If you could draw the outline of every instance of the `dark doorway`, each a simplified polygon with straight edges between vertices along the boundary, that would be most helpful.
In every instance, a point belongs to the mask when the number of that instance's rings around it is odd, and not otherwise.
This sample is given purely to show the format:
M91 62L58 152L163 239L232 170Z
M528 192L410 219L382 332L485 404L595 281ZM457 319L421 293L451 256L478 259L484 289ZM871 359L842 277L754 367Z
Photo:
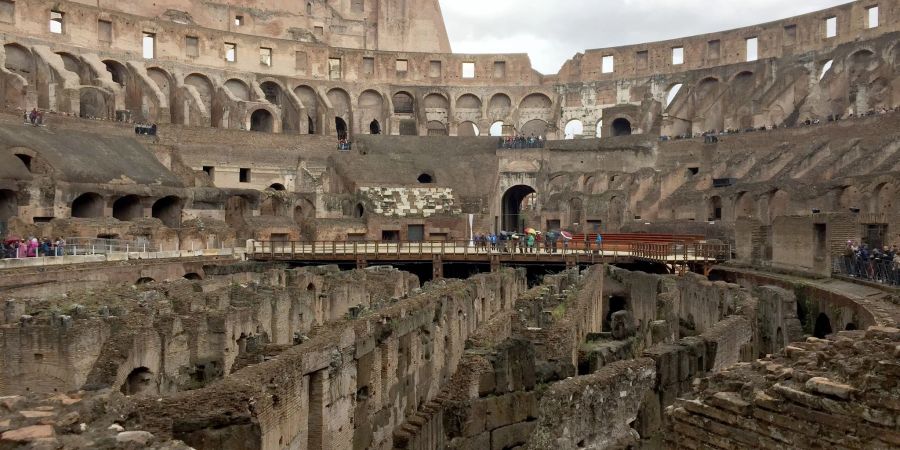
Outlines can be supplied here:
M182 202L180 198L173 196L167 196L155 202L152 207L152 217L160 219L167 227L172 228L180 227L181 223L182 209Z
M408 225L408 241L417 242L424 241L425 233L424 229L424 225Z
M813 335L817 338L824 339L828 335L833 332L829 317L824 313L820 313L817 317L815 322Z
M883 248L885 237L887 233L887 224L866 224L865 227L865 235L863 241L865 243L871 248Z
M383 230L382 233L382 241L400 241L400 234L399 230Z
M626 136L632 134L632 128L630 122L626 119L620 118L613 121L612 126L612 132L613 136Z
M620 296L609 296L606 315L604 316L603 331L610 331L612 327L611 318L614 313L620 311L625 310L627 305L627 298Z
M375 135L381 134L381 128L379 122L376 120L374 120L369 124L370 134Z
M85 193L75 199L72 204L71 212L71 216L75 218L98 218L103 216L104 210L103 198L98 193Z
M502 231L518 231L523 232L525 228L525 219L522 215L522 206L523 202L528 196L537 193L534 189L526 185L518 185L510 188L504 194L501 201L502 215Z
M18 205L16 193L10 190L0 190L0 221L5 221L18 215Z
M267 110L263 109L255 110L251 115L251 122L250 127L251 131L269 132L273 132L273 124L274 122L272 114Z
M335 126L338 139L347 139L348 135L347 128L347 124L341 117L335 117Z
M155 393L156 389L153 385L154 377L152 372L147 367L140 367L131 371L125 382L121 387L120 391L126 395L134 395L146 393L149 394Z
M433 183L433 176L427 173L424 173L418 176L417 180L418 182L424 184L429 184Z
M113 205L113 217L121 221L130 221L141 218L143 215L143 207L139 197L135 195L127 195L116 200Z
M311 116L307 116L308 118L308 134L315 134L316 132L315 123Z

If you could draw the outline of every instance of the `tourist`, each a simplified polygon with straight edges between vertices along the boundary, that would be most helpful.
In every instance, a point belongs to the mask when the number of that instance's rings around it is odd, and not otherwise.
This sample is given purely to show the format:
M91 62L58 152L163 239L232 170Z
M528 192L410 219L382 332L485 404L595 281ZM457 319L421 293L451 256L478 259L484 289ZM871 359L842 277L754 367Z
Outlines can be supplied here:
M531 233L530 232L527 236L527 245L528 253L534 253L535 241L535 234Z
M39 245L39 256L45 257L51 255L51 241L45 237L40 240Z
M595 240L596 245L597 249L597 253L601 254L602 256L602 234L598 233Z
M30 124L35 125L37 117L37 109L35 108L34 107L29 115Z
M58 237L55 242L55 256L64 256L65 254L65 248L66 242L62 237Z
M20 258L19 259L27 257L27 248L24 240L20 240L15 244L16 246L16 258Z

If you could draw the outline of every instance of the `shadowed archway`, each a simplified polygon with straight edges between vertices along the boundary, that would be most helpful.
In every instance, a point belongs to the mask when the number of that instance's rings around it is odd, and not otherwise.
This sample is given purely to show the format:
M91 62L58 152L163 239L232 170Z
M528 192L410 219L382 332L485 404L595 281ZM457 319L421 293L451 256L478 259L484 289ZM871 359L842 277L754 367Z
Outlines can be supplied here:
M509 231L524 231L525 225L524 217L522 217L522 206L525 199L536 192L532 187L525 185L517 185L508 189L504 194L501 201L502 219L501 217L502 230Z

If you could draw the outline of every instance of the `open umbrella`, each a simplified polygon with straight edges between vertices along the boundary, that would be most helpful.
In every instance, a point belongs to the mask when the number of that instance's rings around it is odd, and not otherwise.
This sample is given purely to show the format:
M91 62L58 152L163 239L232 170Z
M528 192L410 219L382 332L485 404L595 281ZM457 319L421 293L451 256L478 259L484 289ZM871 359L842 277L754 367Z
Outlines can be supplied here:
M572 240L573 238L573 234L567 231L561 231L560 234L564 239L568 240Z
M533 228L526 228L525 231L526 234L536 234L536 230Z

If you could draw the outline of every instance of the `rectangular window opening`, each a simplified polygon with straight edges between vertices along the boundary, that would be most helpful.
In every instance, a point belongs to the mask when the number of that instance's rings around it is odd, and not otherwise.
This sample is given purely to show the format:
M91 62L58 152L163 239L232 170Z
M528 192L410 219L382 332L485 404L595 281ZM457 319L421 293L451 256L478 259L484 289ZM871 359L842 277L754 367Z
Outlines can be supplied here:
M493 78L501 79L506 77L506 61L494 61L494 69Z
M234 25L238 27L242 26L244 23L244 17L240 15L236 15L234 21Z
M463 62L462 65L462 78L467 79L471 79L475 78L475 62Z
M49 26L50 32L56 34L60 34L64 33L64 13L54 10L50 10L50 19Z
M797 25L788 25L784 27L784 45L788 46L796 44L797 34Z
M101 42L110 43L112 40L112 24L110 21L102 20L98 20L98 40Z
M720 55L720 46L721 48L720 40L713 40L708 42L708 58L714 60L719 59Z
M430 61L429 68L429 77L434 78L438 78L441 76L442 68L442 61Z
M225 55L225 60L228 62L236 62L236 44L232 43L227 43L227 41L224 45Z
M314 35L317 37L323 37L324 33L324 27L320 26L315 26L314 29Z
M352 0L351 4L351 8L353 12L364 12L364 0Z
M240 168L239 177L239 182L244 183L249 183L251 179L251 169L249 168Z
M199 38L194 36L185 36L185 52L186 56L191 57L199 57Z
M830 17L825 19L825 38L831 38L836 37L838 32L837 26L838 26L836 17Z
M867 8L867 28L875 28L879 26L879 7L876 5Z
M144 32L142 41L143 51L143 59L151 59L155 58L155 33L150 33Z
M213 166L203 166L202 170L207 174L211 181L214 181L215 169Z
M15 2L12 0L0 0L0 22L12 24L15 23Z
M610 55L602 56L602 73L614 73L614 56Z
M635 56L636 60L636 68L640 70L641 69L645 69L649 68L649 51L646 50L642 51L638 51Z
M684 63L684 47L676 47L672 49L672 65L680 65Z
M340 80L342 76L341 58L328 58L329 78L332 80Z
M756 37L746 38L746 61L750 62L758 60L758 38Z
M295 68L297 71L304 72L307 70L308 64L308 54L304 51L295 51Z
M362 71L364 75L374 75L374 57L363 57L362 66Z
M404 59L397 59L395 63L395 67L397 75L402 77L405 76L408 71L408 60Z
M260 47L260 64L264 66L271 67L272 65L272 49L270 48Z

